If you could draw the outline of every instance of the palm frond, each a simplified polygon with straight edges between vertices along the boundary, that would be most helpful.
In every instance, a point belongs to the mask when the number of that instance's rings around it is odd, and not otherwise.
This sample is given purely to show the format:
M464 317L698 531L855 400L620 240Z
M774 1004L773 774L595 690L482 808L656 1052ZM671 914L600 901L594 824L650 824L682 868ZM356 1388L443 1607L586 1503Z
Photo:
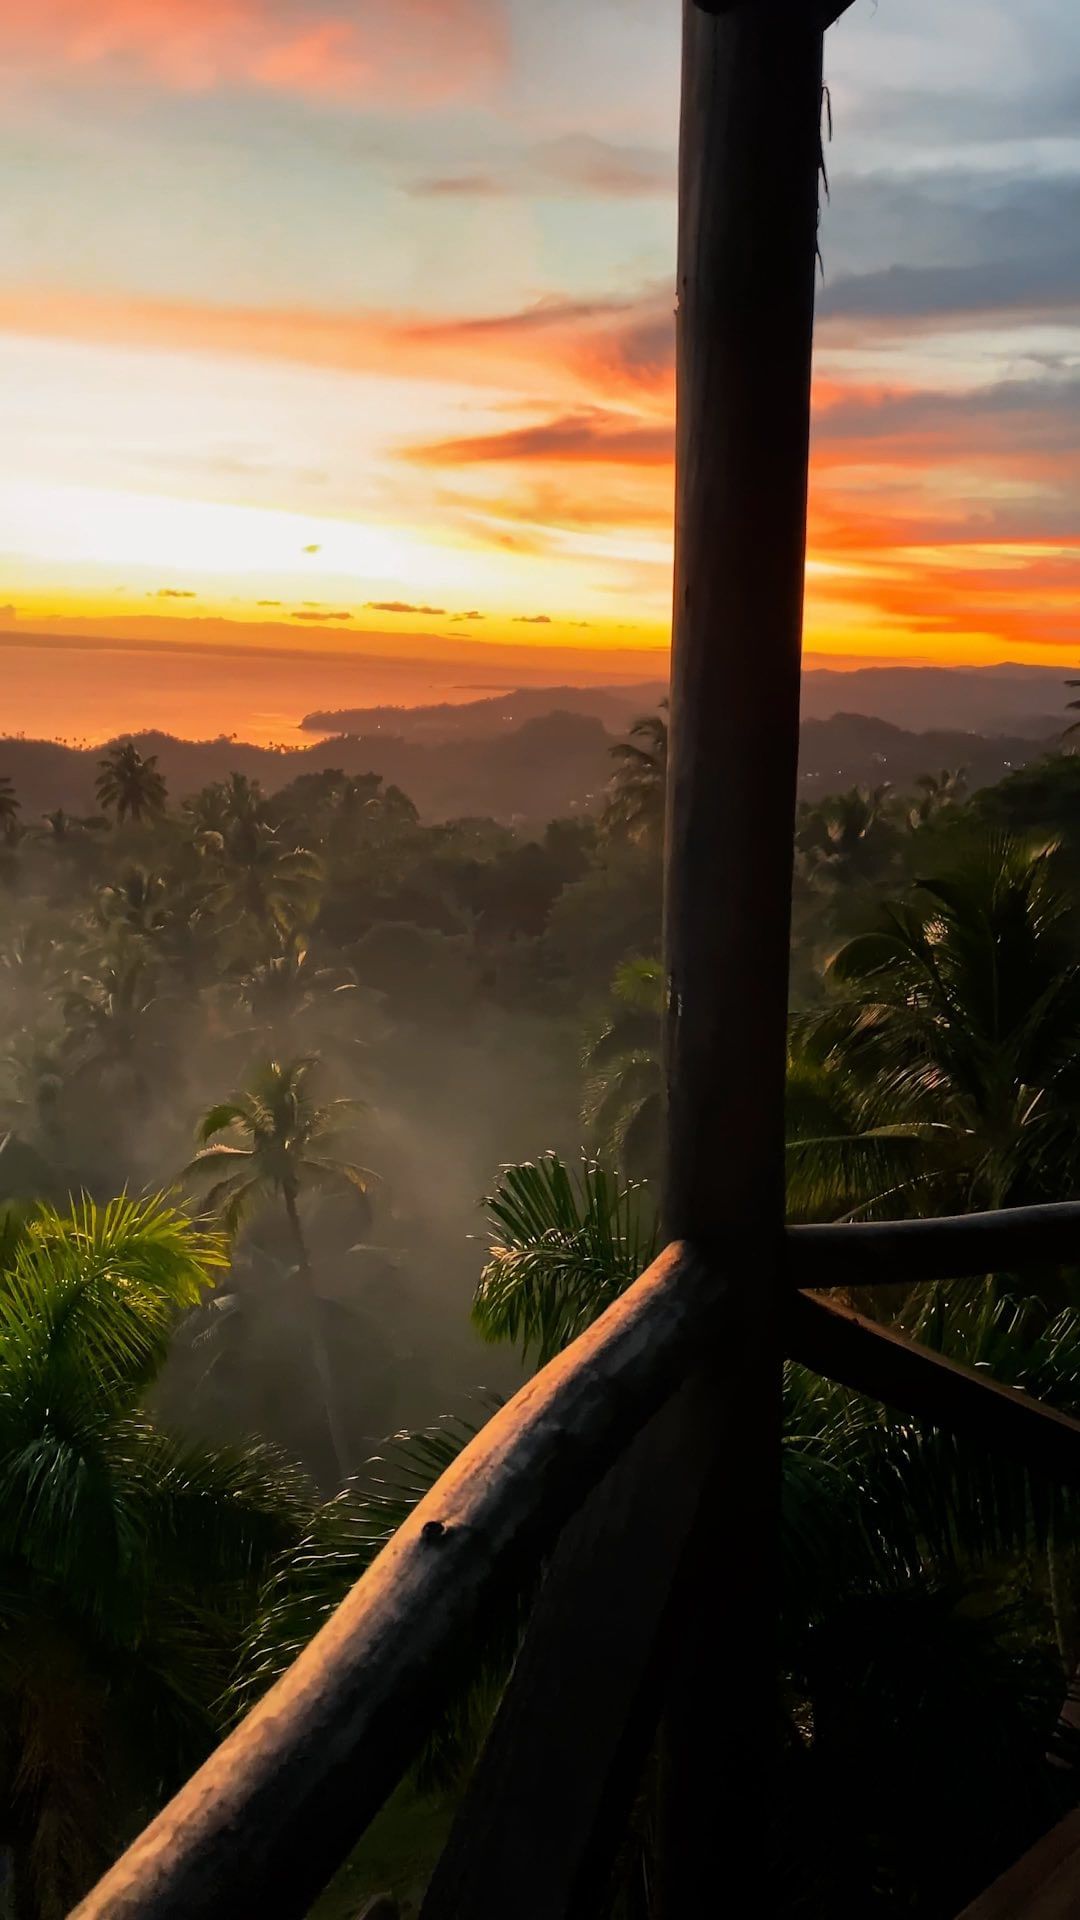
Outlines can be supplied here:
M645 1269L655 1254L657 1231L641 1185L624 1185L595 1161L584 1159L579 1174L573 1178L557 1155L548 1153L540 1161L505 1168L496 1191L485 1203L495 1236L474 1299L473 1318L486 1340L510 1342L541 1365L564 1347Z

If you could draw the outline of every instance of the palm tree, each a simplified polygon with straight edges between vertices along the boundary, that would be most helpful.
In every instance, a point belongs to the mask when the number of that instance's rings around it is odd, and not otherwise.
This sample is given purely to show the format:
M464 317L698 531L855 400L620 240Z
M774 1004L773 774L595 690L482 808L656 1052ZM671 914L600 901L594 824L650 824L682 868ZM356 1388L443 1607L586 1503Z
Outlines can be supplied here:
M118 1200L101 1209L85 1199L63 1213L46 1208L0 1230L0 1546L5 1568L0 1609L0 1688L5 1734L0 1749L0 1840L7 1851L19 1920L60 1920L108 1863L130 1829L144 1820L214 1743L223 1688L271 1560L302 1530L309 1500L301 1478L263 1447L210 1448L178 1440L153 1425L142 1410L180 1316L202 1297L226 1259L223 1243L159 1200Z
M660 1062L663 991L662 965L658 959L640 957L622 963L612 981L612 1007L599 1029L587 1042L582 1057L587 1077L582 1114L599 1152L613 1161L632 1179L658 1179L660 1167L662 1123L662 1080Z
M661 712L639 718L631 727L629 740L617 743L609 750L616 765L609 787L609 797L604 810L603 825L608 832L642 845L658 846L663 837L668 755L668 725L663 713L667 706L665 701Z
M795 1020L789 1041L785 1096L785 1162L787 1215L798 1222L862 1219L935 1210L936 1181L955 1165L956 1151L947 1127L936 1120L893 1118L888 1101L877 1100L852 1071L842 1049L833 1044L827 1028L820 1035L812 1020Z
M332 1450L340 1478L349 1472L345 1427L321 1318L319 1297L300 1211L302 1194L311 1189L355 1192L366 1200L377 1176L342 1155L342 1126L356 1111L356 1103L340 1100L317 1104L311 1084L317 1063L310 1057L284 1062L269 1061L243 1091L207 1111L197 1133L203 1144L183 1176L199 1183L211 1181L205 1204L233 1233L255 1208L269 1199L280 1200L287 1220L314 1370L319 1383Z
M1058 879L1055 850L992 836L972 846L960 863L882 905L873 928L842 946L829 969L838 1001L809 1023L819 1052L833 1048L861 1102L865 1120L922 1129L926 1151L922 1170L901 1182L893 1198L896 1205L920 1212L1061 1198L1080 1189L1080 981L1074 903Z
M799 1020L793 1024L787 1068L786 1165L789 1217L804 1221L888 1212L897 1187L907 1182L913 1197L928 1165L945 1158L949 1141L945 1127L890 1118L879 1113L828 1038L818 1043L810 1024ZM613 1006L598 1032L589 1039L582 1054L586 1077L582 1114L597 1152L629 1180L658 1184L662 1154L663 1091L661 1066L663 977L659 960L638 958L619 967L612 984Z
M875 878L888 864L900 844L891 788L885 784L873 789L857 786L813 804L800 804L795 837L797 865L804 877L813 883L852 884Z
M210 890L208 903L221 914L236 913L254 923L270 941L312 922L317 908L323 877L322 866L316 855L303 848L284 846L265 823L253 815L244 819L234 819L225 834L217 881Z
M182 812L188 819L197 839L206 833L223 836L229 819L229 809L225 788L223 782L212 782L182 802Z
M100 915L106 925L121 925L130 931L145 936L159 933L166 925L169 918L169 883L163 875L149 872L141 866L131 866L119 879L101 889L98 900Z
M136 824L163 814L166 806L166 788L164 779L157 769L157 755L142 756L132 740L109 747L99 764L100 770L95 786L98 801L104 810L114 812L118 823L129 817Z
M917 797L908 810L908 823L913 831L935 820L943 813L961 804L967 797L967 769L962 766L952 771L943 768L939 773L926 773L916 780Z
M97 1082L101 1089L132 1098L138 1117L144 1117L151 1095L153 1069L159 1076L174 1050L175 1035L165 1002L159 994L156 971L143 939L121 928L118 936L97 952L88 953L64 997L65 1049L74 1074Z
M328 831L328 841L332 846L344 850L359 837L372 818L372 808L377 805L382 776L372 773L363 773L355 776L340 775L335 784L331 798L332 811Z
M232 771L221 787L226 822L243 825L266 821L267 803L259 781L240 772Z
M319 1046L318 1033L312 1033L313 1023L331 1007L356 998L359 990L351 969L321 964L300 935L282 939L269 958L256 964L239 982L239 998L248 1017L243 1030L258 1036L271 1047L302 1029L308 1032L313 1044Z

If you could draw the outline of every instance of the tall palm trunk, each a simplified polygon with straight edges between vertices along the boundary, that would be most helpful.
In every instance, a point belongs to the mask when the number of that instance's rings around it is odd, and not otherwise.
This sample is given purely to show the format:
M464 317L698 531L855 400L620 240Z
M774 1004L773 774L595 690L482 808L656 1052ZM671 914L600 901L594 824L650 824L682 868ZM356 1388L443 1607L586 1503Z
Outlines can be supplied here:
M314 1288L310 1259L298 1211L296 1190L291 1183L285 1183L282 1191L297 1258L297 1266L303 1292L313 1366L321 1388L325 1418L339 1478L344 1481L350 1473L349 1454L336 1390L321 1322L319 1300Z

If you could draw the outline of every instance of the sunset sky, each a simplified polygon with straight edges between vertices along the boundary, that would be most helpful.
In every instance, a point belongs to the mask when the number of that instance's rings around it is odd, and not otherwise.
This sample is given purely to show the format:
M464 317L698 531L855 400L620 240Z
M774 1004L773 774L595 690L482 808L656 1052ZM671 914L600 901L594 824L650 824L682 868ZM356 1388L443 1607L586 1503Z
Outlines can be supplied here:
M215 639L244 630L263 642L356 647L351 635L396 633L593 649L657 648L666 641L670 587L678 0L32 0L4 23L0 315L0 619L9 629ZM809 651L842 659L1069 661L1080 644L1080 7L1064 0L858 0L826 42L834 131L822 238L807 637Z

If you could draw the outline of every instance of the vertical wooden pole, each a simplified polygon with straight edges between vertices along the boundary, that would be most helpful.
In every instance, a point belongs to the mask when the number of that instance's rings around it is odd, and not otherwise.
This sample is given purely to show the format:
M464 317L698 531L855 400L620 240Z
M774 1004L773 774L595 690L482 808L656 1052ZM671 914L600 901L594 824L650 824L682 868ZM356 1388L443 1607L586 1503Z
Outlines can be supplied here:
M739 0L716 13L684 0L677 344L678 408L675 587L665 913L667 1150L666 1229L738 1264L745 1283L745 1356L740 1369L739 1450L721 1461L683 1572L683 1606L663 1736L662 1891L664 1916L761 1911L766 1816L773 1797L768 1756L775 1737L775 1634L780 1446L780 1351L774 1311L783 1199L783 1116L793 822L795 804L823 40L809 0Z

